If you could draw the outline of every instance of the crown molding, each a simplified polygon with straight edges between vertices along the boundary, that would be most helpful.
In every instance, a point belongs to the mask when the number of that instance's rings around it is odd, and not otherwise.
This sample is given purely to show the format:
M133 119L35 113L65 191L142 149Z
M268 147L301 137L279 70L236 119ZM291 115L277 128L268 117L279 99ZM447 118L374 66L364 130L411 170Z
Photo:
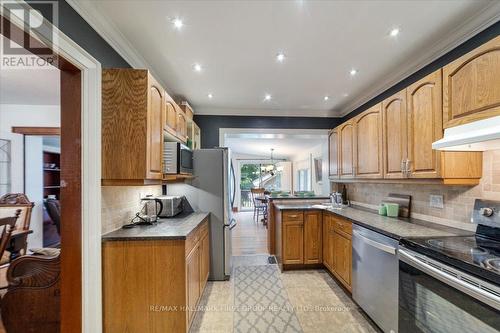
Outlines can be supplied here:
M168 87L165 83L154 69L136 49L132 45L128 40L110 20L105 18L96 8L93 4L96 1L88 0L65 0L111 47L134 68L142 68L147 69L152 73L155 78L163 87Z
M337 113L330 110L315 110L293 109L265 109L243 108L237 108L211 107L196 106L196 115L208 115L231 116L259 116L263 117L267 116L286 117L307 117L330 118L339 118L342 116Z
M366 89L364 93L354 100L338 110L338 114L342 117L347 115L353 111L403 80L431 63L463 43L500 20L500 1L491 1L491 3L476 14L468 18L449 35L439 41L428 48L426 54L420 56L409 60L391 71L392 75L390 74L386 75L384 80L371 85L376 88Z

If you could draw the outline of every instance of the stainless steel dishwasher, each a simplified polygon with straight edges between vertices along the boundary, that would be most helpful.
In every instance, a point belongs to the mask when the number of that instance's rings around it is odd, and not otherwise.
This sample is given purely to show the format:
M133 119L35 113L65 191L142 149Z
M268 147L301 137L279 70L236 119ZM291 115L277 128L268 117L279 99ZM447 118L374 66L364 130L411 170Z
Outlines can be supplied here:
M398 241L358 225L353 224L352 245L353 269L352 290L353 298L358 304L385 333L396 333L398 330L398 274L399 268L397 254Z

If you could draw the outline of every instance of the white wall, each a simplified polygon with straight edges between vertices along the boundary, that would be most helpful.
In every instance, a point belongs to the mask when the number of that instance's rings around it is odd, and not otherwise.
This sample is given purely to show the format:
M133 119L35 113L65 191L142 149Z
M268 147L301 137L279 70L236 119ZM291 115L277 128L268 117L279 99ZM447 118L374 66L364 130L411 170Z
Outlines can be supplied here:
M60 127L60 107L57 105L26 105L0 104L0 138L11 141L11 192L20 193L24 193L28 196L29 200L35 203L32 214L30 228L34 231L28 238L28 248L43 247L43 146L42 137L25 136L26 144L23 143L23 135L12 133L12 127L16 126L23 127ZM24 159L26 155L26 170L24 170ZM24 145L27 149L24 153Z
M37 127L60 127L60 107L57 105L26 105L0 104L0 138L10 140L12 145L11 148L12 155L11 174L12 179L11 192L24 192L24 184L23 163L24 159L23 146L23 135L12 133L12 127L16 126Z
M293 186L294 190L298 190L298 182L297 171L301 169L310 169L310 174L311 190L320 195L327 195L330 191L330 185L328 179L328 146L326 143L314 147L306 151L301 152L292 158ZM316 178L314 167L314 158L322 158L322 181L318 182Z

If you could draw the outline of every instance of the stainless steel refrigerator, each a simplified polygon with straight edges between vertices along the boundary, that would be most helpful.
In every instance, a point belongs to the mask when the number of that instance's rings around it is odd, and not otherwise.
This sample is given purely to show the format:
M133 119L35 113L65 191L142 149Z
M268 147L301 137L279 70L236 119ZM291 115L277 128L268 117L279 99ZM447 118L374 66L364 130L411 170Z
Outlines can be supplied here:
M185 195L187 199L195 211L210 212L210 272L209 279L218 281L230 279L232 266L231 230L237 225L232 213L235 194L235 175L231 160L229 148L206 149L193 150L193 179L190 183L178 184L169 184L166 191L170 195Z

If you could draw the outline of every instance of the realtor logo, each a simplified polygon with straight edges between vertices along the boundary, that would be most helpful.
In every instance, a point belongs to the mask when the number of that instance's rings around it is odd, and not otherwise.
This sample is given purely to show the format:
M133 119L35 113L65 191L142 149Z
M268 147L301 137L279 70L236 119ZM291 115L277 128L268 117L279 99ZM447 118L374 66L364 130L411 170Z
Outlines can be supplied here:
M0 13L3 18L1 23L0 32L2 36L0 47L0 69L54 69L53 66L57 66L57 54L54 47L55 35L52 27L58 27L58 1L29 0L22 3L12 0L0 0ZM19 27L19 22L24 22L23 28ZM53 24L46 24L50 22Z

